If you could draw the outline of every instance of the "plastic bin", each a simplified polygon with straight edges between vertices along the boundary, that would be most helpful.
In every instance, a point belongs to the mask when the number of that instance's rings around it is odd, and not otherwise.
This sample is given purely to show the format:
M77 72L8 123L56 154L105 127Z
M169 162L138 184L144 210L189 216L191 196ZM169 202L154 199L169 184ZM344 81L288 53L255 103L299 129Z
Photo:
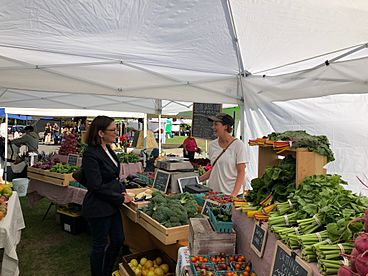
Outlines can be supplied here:
M27 178L16 178L12 180L13 188L18 194L19 197L23 197L27 195L28 186L29 182L29 179Z

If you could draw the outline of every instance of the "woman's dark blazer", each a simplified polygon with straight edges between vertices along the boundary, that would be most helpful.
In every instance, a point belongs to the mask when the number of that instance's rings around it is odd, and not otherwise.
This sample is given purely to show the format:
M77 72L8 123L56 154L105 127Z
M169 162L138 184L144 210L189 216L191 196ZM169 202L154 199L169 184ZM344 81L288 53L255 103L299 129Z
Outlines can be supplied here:
M116 166L114 163L104 150L100 144L96 146L88 146L83 156L82 163L83 171L86 181L84 184L88 190L83 202L82 209L82 215L88 218L109 216L117 212L123 203L124 198L121 193L125 190L123 184L119 182L119 178L120 166ZM119 161L114 152L108 147L109 151L119 165Z

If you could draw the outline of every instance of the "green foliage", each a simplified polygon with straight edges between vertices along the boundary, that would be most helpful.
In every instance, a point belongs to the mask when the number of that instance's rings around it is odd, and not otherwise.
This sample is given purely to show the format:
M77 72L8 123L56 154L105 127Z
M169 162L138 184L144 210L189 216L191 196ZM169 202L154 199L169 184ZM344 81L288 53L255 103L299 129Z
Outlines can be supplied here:
M280 202L285 201L290 193L295 191L296 163L294 158L290 154L282 160L278 166L270 167L266 168L264 175L262 177L253 179L251 183L253 190L248 193L247 198L248 201L253 202L254 205L258 205L264 199L266 195L272 193L274 200Z
M289 196L290 200L297 203L297 209L302 213L307 215L308 217L317 216L322 225L325 225L331 240L340 239L346 241L351 240L353 234L362 229L362 223L357 223L350 225L349 223L352 219L363 216L364 211L368 206L368 198L363 196L353 194L351 190L347 190L342 186L348 184L338 175L320 175L307 177L302 181L299 189Z
M139 162L141 158L137 155L132 153L118 153L117 156L120 161L120 162L125 163L135 163Z
M66 164L58 163L51 167L50 172L55 172L65 174L73 173L75 171L79 169L79 167L77 166Z
M268 135L268 139L273 140L293 141L293 147L300 148L306 148L310 151L315 152L327 157L328 162L335 160L333 152L330 148L330 144L328 139L325 135L315 136L311 135L304 131L298 130L300 131L287 131L282 133L278 133L274 132Z
M218 221L228 222L232 221L232 209L231 205L222 205L218 206L215 206L211 207L211 209L214 215Z
M191 194L187 193L177 194L169 196L165 195L160 192L153 192L151 202L142 208L142 211L156 220L166 227L173 227L188 224L189 218L194 217L198 214L197 211L197 204L194 198Z

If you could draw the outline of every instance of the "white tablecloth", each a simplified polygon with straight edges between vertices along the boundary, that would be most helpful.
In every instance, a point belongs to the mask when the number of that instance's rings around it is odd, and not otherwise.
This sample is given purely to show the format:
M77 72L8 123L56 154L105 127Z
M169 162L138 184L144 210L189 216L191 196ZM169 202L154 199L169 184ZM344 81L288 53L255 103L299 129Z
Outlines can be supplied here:
M0 222L0 248L4 248L4 253L2 262L1 275L4 276L8 276L19 275L18 258L16 251L16 247L20 240L21 236L21 229L25 228L25 225L18 195L15 191L10 198L8 202L8 209L7 214Z

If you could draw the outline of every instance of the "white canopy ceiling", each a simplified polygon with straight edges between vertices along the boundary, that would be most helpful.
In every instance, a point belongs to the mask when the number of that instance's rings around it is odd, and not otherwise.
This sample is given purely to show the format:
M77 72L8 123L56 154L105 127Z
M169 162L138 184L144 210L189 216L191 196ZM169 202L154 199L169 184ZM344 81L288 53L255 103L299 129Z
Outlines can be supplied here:
M93 109L130 112L164 113L177 112L190 107L190 102L204 102L240 104L245 108L246 120L244 138L264 135L273 130L282 131L289 129L307 129L313 134L328 134L338 158L328 169L340 173L350 181L357 183L354 175L362 175L368 166L368 154L354 147L360 143L356 138L347 140L344 125L327 123L341 117L341 110L349 122L355 122L359 117L360 125L366 124L368 107L363 105L367 93L368 29L368 2L364 0L336 0L332 1L298 0L265 1L259 0L87 0L3 0L0 9L0 105L8 107ZM349 154L352 148L356 149L354 159L365 164L358 169L354 167L354 162L341 166L341 157ZM324 114L321 123L312 128L309 123L321 118L315 114ZM357 133L361 130L357 125L349 130ZM250 169L251 176L255 173L254 161ZM356 183L355 190L360 190L360 186ZM322 96L328 96L321 99L313 99ZM362 136L368 141L368 134Z

